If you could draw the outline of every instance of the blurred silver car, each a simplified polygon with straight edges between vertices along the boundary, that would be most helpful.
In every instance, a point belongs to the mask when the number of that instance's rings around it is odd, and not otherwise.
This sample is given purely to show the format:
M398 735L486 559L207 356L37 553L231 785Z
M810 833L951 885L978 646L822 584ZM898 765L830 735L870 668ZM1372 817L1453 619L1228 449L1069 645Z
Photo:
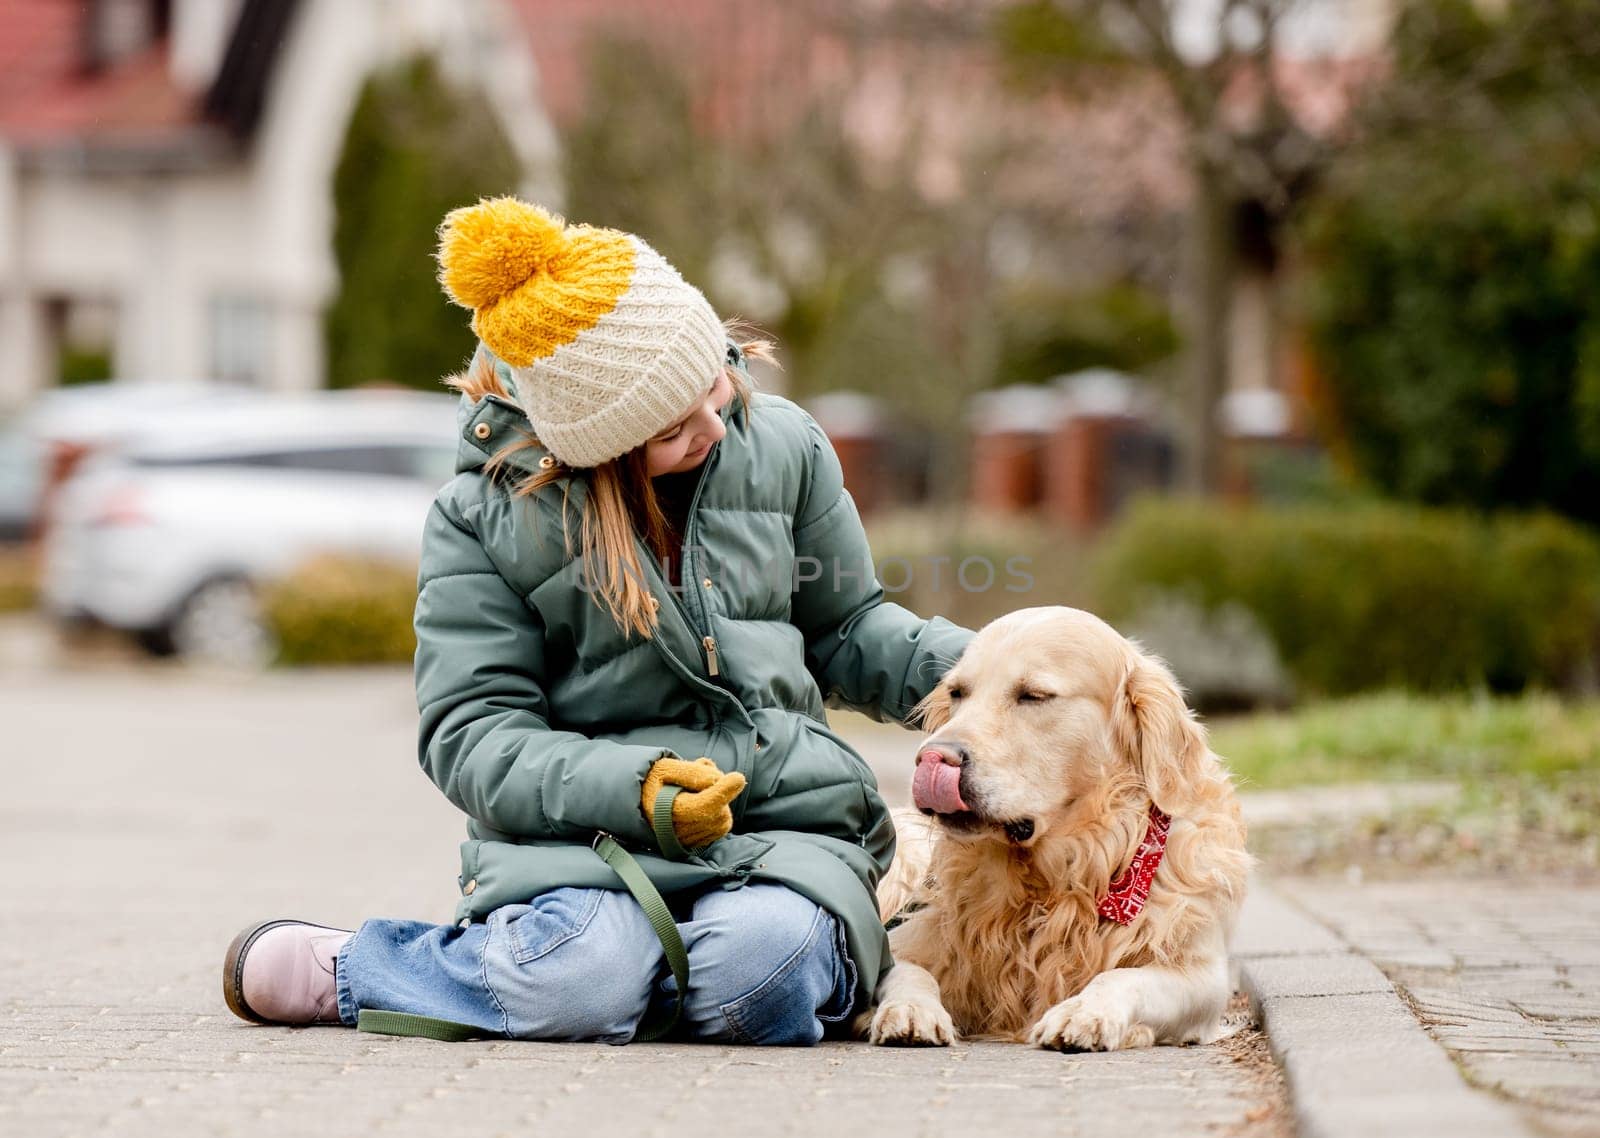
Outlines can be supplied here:
M128 631L154 652L176 652L195 661L257 667L274 651L259 608L259 587L320 553L334 553L416 562L425 517L439 488L454 475L455 396L368 390L271 397L176 410L90 457L59 492L46 533L42 591L46 610L63 621L89 620Z
M44 445L16 424L0 422L0 542L21 542L33 536L42 506L47 470L47 452Z
M220 407L261 400L260 392L236 386L194 381L105 381L46 389L20 412L0 423L0 540L31 541L39 535L58 488L87 458L164 420L175 411L202 407Z

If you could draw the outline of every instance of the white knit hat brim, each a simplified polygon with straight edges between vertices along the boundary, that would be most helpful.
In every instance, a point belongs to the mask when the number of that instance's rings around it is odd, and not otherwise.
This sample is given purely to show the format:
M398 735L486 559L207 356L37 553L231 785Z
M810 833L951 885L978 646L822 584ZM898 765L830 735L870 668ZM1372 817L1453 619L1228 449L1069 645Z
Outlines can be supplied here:
M514 369L518 398L538 438L562 464L575 468L595 466L625 454L679 421L705 398L726 360L726 335L707 299L651 248L637 237L634 278L611 312L552 353L528 367Z

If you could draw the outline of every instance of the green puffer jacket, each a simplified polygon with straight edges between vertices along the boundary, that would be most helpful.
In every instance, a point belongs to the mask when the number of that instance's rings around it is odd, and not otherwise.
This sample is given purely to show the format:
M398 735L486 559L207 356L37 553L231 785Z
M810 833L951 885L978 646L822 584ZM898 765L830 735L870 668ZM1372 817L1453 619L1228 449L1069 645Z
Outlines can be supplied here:
M759 393L747 412L735 398L722 413L729 430L707 457L688 518L681 590L672 588L644 544L637 546L650 593L659 599L659 629L650 639L626 635L587 591L581 563L565 551L560 521L562 483L513 501L503 474L492 481L481 469L487 457L531 428L511 399L462 397L457 477L441 490L425 525L415 618L420 764L468 819L457 920L481 920L493 909L562 886L619 888L618 879L590 845L599 830L627 845L663 894L761 879L785 884L841 918L856 967L860 1007L891 960L872 891L894 855L894 830L868 765L825 724L825 703L900 722L962 652L972 633L941 618L924 620L883 598L856 510L829 442L811 417L787 399ZM647 768L666 755L712 758L722 770L743 772L749 786L734 803L735 831L700 854L676 863L660 855L639 801ZM544 450L530 447L512 461L514 477L536 468ZM574 520L585 484L569 482Z

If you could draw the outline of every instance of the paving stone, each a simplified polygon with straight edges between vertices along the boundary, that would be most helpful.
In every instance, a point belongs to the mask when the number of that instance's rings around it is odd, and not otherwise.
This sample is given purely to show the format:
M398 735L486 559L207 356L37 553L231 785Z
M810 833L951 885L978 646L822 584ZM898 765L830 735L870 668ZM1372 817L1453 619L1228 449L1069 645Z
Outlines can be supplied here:
M1315 921L1268 889L1255 889L1250 892L1240 914L1230 950L1235 959L1274 956L1314 955L1323 956L1349 952L1349 947L1323 925Z
M1525 1107L1525 1116L1547 1133L1584 1138L1600 1137L1600 1006L1600 969L1586 963L1600 938L1600 887L1566 883L1429 879L1426 883L1372 883L1358 887L1309 879L1277 883L1295 903L1316 914L1359 952L1372 954L1411 1001L1422 1021L1476 1085L1495 1089ZM1374 930L1391 928L1399 912L1425 930L1428 942L1457 961L1454 967L1429 967L1425 961L1387 959Z
M881 1049L839 1041L808 1049L507 1043L446 1044L369 1036L334 1028L299 1030L246 1026L225 1011L218 992L221 955L232 934L254 919L284 915L348 925L374 914L446 920L455 902L460 816L416 769L412 680L406 669L271 675L255 682L159 671L7 678L8 754L30 757L11 766L0 808L0 864L23 869L0 880L0 1134L7 1138L217 1135L224 1138L379 1135L653 1135L739 1128L776 1135L1104 1134L1107 1120L1148 1132L1278 1138L1287 1113L1277 1075L1253 1031L1215 1047L1154 1049L1110 1055L1062 1055L992 1042L934 1050ZM909 780L911 733L875 748Z
M1299 929L1308 923L1270 889L1257 887L1246 902L1235 949L1241 981L1260 1011L1272 1051L1285 1070L1299 1133L1336 1138L1406 1138L1423 1133L1448 1133L1455 1138L1528 1133L1516 1113L1489 1094L1468 1086L1441 1046L1427 1035L1388 979L1365 957L1339 952L1293 952L1302 942L1282 935L1282 923ZM1344 926L1324 913L1319 915L1347 941ZM1336 894L1328 909L1350 902Z
M1301 1135L1331 1138L1403 1138L1422 1133L1448 1133L1454 1135L1515 1135L1527 1132L1509 1106L1465 1086L1444 1051L1427 1036L1392 992L1319 998L1283 997L1263 999L1261 1007L1271 1046L1285 1067Z
M1460 966L1460 960L1451 953L1441 948L1430 946L1412 948L1386 948L1376 947L1370 950L1364 950L1369 958L1386 968L1406 968L1448 970Z
M1525 1015L1553 1021L1570 1020L1587 1020L1600 1022L1600 1002L1592 997L1575 993L1568 995L1555 995L1547 993L1525 997L1512 997L1509 1002Z
M1526 1054L1542 1052L1557 1053L1561 1049L1555 1041L1533 1034L1495 1036L1482 1034L1477 1031L1434 1027L1432 1035L1451 1050L1461 1052L1487 1052L1511 1054Z
M1250 990L1260 998L1288 997L1341 996L1374 993L1393 994L1393 986L1381 971L1364 957L1346 953L1334 955L1313 955L1251 958L1241 963L1250 975Z
M1396 981L1403 984L1411 1000L1429 1022L1477 1025L1497 1024L1502 1025L1511 1024L1524 1026L1531 1030L1536 1030L1515 1008L1501 1002L1481 997L1476 998L1457 992L1415 986L1406 976L1396 977Z

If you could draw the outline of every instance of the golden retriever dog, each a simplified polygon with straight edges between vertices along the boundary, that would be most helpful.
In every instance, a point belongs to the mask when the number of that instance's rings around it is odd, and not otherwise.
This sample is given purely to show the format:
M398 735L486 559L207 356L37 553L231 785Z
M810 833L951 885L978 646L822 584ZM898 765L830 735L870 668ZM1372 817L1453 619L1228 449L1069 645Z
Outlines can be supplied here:
M1067 607L1017 610L984 627L918 711L929 735L920 748L913 794L922 813L897 812L901 854L878 892L884 918L901 917L889 936L896 963L878 988L876 1006L857 1023L878 1044L947 1045L960 1036L1003 1038L1061 1050L1100 1050L1213 1041L1222 1034L1222 1014L1230 998L1227 944L1252 862L1230 777L1167 668L1093 615Z

